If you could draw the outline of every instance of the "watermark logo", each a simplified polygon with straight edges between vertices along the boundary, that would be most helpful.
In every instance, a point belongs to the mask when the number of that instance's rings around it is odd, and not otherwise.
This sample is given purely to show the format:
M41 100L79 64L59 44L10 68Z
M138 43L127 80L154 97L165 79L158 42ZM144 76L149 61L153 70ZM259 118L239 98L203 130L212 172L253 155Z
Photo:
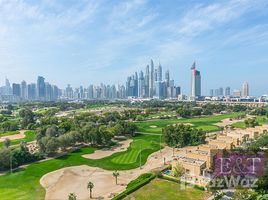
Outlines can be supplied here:
M263 152L256 153L246 152L241 153L241 152L228 151L223 153L218 153L214 158L214 167L212 179L211 183L211 187L222 189L225 188L234 188L238 187L251 188L256 188L259 177L263 176L265 173L265 157Z

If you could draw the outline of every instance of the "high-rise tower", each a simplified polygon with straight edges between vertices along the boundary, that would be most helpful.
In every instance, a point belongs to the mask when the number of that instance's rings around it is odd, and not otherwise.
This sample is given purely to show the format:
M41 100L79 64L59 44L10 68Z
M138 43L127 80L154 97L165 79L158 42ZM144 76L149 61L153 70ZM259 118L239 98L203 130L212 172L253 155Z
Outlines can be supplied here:
M149 83L149 97L152 98L154 94L154 64L152 59L151 62L151 68L150 75L149 80L150 78Z
M200 70L199 72L196 68L196 63L194 62L191 68L191 97L193 98L200 97L201 95L201 75Z
M243 97L248 97L249 95L249 86L248 82L245 81L243 84Z
M38 76L37 83L37 99L43 101L45 100L45 78L44 78L40 76Z

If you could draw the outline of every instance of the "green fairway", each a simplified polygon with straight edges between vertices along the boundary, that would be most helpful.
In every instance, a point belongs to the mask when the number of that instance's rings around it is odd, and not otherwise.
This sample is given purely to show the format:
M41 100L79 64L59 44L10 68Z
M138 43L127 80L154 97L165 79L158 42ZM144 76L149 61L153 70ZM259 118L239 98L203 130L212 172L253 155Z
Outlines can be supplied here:
M256 116L256 118L257 122L261 125L266 124L268 124L268 118L267 118L264 116ZM239 128L244 129L246 128L246 123L245 125L244 121L242 122L238 122L231 125L235 128Z
M175 119L169 120L159 120L140 122L136 123L140 132L154 133L161 134L162 132L162 128L166 127L168 125L181 123L188 124L188 123L192 125L193 127L203 129L203 130L208 132L219 131L220 129L221 128L216 125L214 125L224 119L229 118L235 117L241 115L241 113L231 113L233 114L216 115L204 117L197 118L181 119L173 120Z
M9 131L11 132L0 133L0 137L8 136L17 134L20 132L16 131Z
M84 164L110 170L124 170L131 169L139 167L139 156L141 151L142 154L141 158L142 164L145 164L149 155L155 151L159 150L159 137L157 136L140 135L135 137L129 149L125 152L120 152L108 157L102 159L96 160L85 159L81 155L93 153L95 148L83 148L77 151L56 159L46 161L29 165L26 169L21 170L12 174L8 174L0 177L0 199L11 200L17 199L34 200L44 199L45 191L39 183L40 178L44 175L48 173L64 167L75 166L83 165ZM140 152L140 148L140 144L142 144L141 150Z
M139 135L133 138L133 141L127 151L116 153L108 157L96 160L87 159L82 157L81 155L93 153L95 148L83 148L59 158L29 165L26 169L21 170L12 174L8 174L0 177L0 199L11 200L16 199L35 200L44 199L45 191L39 183L40 178L44 175L55 170L71 166L88 165L94 167L98 167L109 170L125 170L137 168L140 166L140 157L141 159L141 165L145 164L149 155L160 149L160 137L156 135ZM223 115L189 119L169 120L162 120L137 123L139 127L139 131L155 133L161 134L161 129L169 124L178 123L191 123L194 127L203 128L208 131L220 130L215 124L223 119L233 117L242 113L235 113L233 114ZM18 144L22 141L32 141L35 136L34 132L26 132L26 138L21 140L16 140L12 141L12 145ZM197 194L195 198L196 200L201 191L192 189L189 193ZM158 128L149 128L154 125ZM171 186L167 186L167 190ZM185 192L184 196L186 196Z
M193 188L189 186L180 185L180 184L160 179L155 179L148 184L143 187L127 197L126 200L130 200L134 199L139 200L176 200L174 199L183 200L201 200L206 199L210 196L208 194L201 190Z
M20 144L22 142L30 142L34 140L35 140L35 132L33 131L26 131L25 134L25 138L21 139L11 140L11 146ZM3 142L0 142L0 149L3 148Z

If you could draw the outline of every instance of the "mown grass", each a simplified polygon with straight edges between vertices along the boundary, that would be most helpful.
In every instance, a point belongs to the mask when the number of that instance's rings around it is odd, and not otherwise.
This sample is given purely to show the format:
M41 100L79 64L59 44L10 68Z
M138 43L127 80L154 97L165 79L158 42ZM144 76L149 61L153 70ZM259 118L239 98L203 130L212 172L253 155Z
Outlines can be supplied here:
M182 123L186 124L190 124L194 127L197 128L202 129L207 132L212 132L221 130L221 128L215 124L219 122L224 119L229 118L235 117L240 115L243 113L230 113L232 114L217 115L209 116L205 117L184 119L180 119L162 120L147 121L141 122L137 122L138 129L140 132L155 133L160 134L162 133L162 129L168 125ZM157 126L153 129L152 126Z
M25 134L25 138L21 139L11 140L11 146L18 145L22 142L30 142L34 140L35 140L35 132L33 131L26 131ZM0 149L3 148L3 142L0 142Z
M13 173L0 176L0 199L7 200L21 199L24 200L38 200L44 199L45 191L42 187L39 182L42 176L50 172L66 167L83 165L87 165L91 166L98 167L109 170L124 170L131 169L139 167L140 156L139 156L141 152L141 162L143 166L147 160L148 156L152 153L160 149L160 145L158 144L159 138L158 136L139 135L133 138L133 142L126 152L122 152L116 153L111 156L102 159L96 160L92 160L81 157L85 154L91 154L96 150L93 148L87 147L68 154L62 157L55 159L29 165L27 168Z
M259 124L259 125L268 124L268 118L264 116L257 116L255 117L257 121ZM247 128L245 123L243 120L242 122L238 122L231 125L235 128L247 129L245 128Z
M8 131L10 132L0 133L0 137L8 136L17 134L20 132L18 131Z
M133 138L133 141L127 151L116 153L108 157L96 160L87 159L82 157L82 155L92 153L96 150L93 148L87 147L68 154L59 158L29 165L29 166L22 170L13 173L0 176L0 199L9 200L17 199L34 200L44 199L45 191L42 187L39 182L42 176L50 172L66 167L83 165L87 165L95 167L99 167L108 170L125 170L137 168L139 167L141 157L141 165L145 164L149 155L160 149L160 137L152 135L139 135ZM175 123L191 123L194 127L201 128L208 131L213 131L221 129L214 124L226 118L233 117L242 113L235 113L233 114L190 119L168 120L162 120L137 123L140 131L147 132L157 133L161 134L161 129L167 125ZM177 195L178 191L171 189L172 185L162 184L163 188L159 194L163 194L167 193L168 197L173 197L169 195ZM193 190L188 193L181 191L182 195L178 197L185 197L184 199L191 199L193 197L198 200L200 192ZM27 132L25 139L15 141L12 141L12 145L18 144L22 141L31 141L35 137L34 132ZM138 199L146 199L151 198L159 199L157 195L155 196L146 196ZM157 130L148 127L152 125L157 125ZM169 200L173 198L165 198Z
M208 194L201 190L187 186L181 185L177 183L168 181L166 180L159 179L155 179L148 184L138 190L132 194L125 198L125 200L130 200L134 199L141 200L170 200L174 199L185 200L202 200L208 198Z

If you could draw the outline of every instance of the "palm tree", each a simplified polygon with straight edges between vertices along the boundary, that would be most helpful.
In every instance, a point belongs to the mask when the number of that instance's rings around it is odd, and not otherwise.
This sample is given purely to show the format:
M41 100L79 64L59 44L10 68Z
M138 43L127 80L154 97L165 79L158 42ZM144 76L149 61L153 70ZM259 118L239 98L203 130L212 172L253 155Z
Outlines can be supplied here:
M4 147L8 149L10 147L11 143L10 139L8 138L7 138L3 141Z
M74 193L70 193L68 197L68 200L76 200L77 198L76 194Z
M118 183L117 182L119 174L120 175L118 171L114 171L116 172L113 172L113 177L115 177L116 181L116 186Z
M94 184L93 183L89 181L87 185L87 189L91 190L90 191L90 198L92 198L92 189L94 188Z

